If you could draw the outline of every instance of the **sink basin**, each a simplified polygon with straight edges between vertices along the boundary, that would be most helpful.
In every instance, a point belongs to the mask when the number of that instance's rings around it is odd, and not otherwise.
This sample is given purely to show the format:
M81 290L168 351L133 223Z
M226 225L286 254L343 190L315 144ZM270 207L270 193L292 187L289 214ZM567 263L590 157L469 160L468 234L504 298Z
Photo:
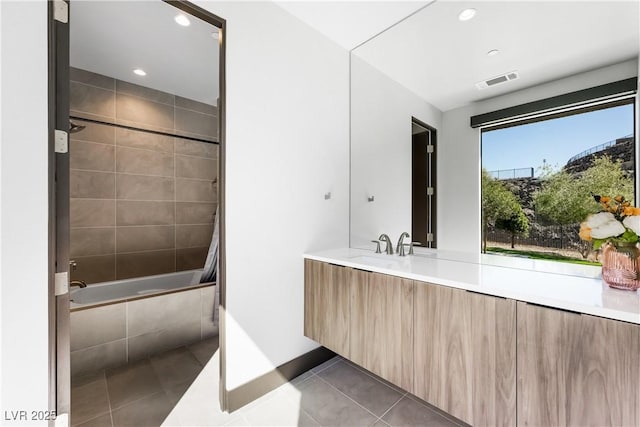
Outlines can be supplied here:
M396 258L392 258L392 256L387 257L378 257L363 255L352 257L349 259L354 262L367 264L379 267L385 267L389 268L394 267L400 265L402 260Z

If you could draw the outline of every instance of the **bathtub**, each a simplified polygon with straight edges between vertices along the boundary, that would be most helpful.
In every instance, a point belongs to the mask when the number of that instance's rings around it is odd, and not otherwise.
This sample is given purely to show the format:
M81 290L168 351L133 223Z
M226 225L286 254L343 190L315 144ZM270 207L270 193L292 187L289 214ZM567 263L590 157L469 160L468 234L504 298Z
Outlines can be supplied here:
M75 288L70 292L71 303L70 312L71 362L72 377L122 365L149 357L161 352L193 343L217 335L218 331L216 307L217 299L215 283L199 283L202 273L201 269L89 285L85 288Z

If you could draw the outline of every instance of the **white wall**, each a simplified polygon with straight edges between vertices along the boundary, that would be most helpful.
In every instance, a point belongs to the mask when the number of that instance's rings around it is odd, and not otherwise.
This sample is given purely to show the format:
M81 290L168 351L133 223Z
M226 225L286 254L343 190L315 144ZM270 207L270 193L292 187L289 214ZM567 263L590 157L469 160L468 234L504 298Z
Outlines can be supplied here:
M351 74L351 246L371 249L375 247L371 240L375 240L383 233L388 234L394 242L403 231L411 232L412 165L412 151L411 118L415 117L439 131L441 127L441 112L430 104L356 56L352 54ZM370 196L375 196L372 203L366 199Z
M533 101L592 87L603 84L636 76L638 75L638 63L636 59L619 64L561 79L542 85L472 104L472 105L444 112L442 118L442 132L440 133L438 178L439 194L438 217L439 249L456 250L477 253L480 248L480 134L479 129L470 129L470 117L476 115Z
M303 252L311 250L348 245L348 116L348 52L271 2L203 2L198 4L227 20L227 152L226 199L227 285L226 337L227 389L233 389L314 348L318 345L303 336ZM329 192L332 198L326 201L323 196Z
M48 230L47 161L47 5L44 1L35 2L1 1L0 6L1 23L0 136L0 205L2 209L0 224L0 256L1 354L0 379L1 377L0 413L2 425L26 425L24 421L7 421L5 411L48 410L48 281L47 242Z

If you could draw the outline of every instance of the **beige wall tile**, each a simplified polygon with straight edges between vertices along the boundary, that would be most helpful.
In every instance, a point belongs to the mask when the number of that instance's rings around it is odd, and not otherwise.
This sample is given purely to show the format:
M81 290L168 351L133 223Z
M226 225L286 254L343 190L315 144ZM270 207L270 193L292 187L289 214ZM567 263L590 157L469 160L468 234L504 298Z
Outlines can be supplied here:
M73 377L98 371L104 369L123 365L127 363L127 340L123 339L71 352L71 373Z
M115 90L115 79L110 77L95 73L85 70L73 67L70 67L70 80L73 81L90 85L113 91Z
M104 228L72 228L70 231L70 256L75 257L95 255L105 255L115 253L115 227L106 227Z
M217 186L213 181L203 180L195 180L180 178L176 178L176 201L207 202L217 202Z
M109 199L70 199L70 223L71 227L90 227L111 226L115 226L115 200Z
M79 132L71 134L70 138L73 142L77 140L114 145L115 143L115 127L113 126L94 123L78 119L73 119L74 123L85 126L85 129Z
M143 251L148 251L174 248L175 238L175 226L133 226L131 227L118 227L116 230L116 237L117 253L121 253Z
M139 148L153 150L159 152L173 153L174 149L174 137L155 134L147 132L133 130L121 128L116 128L115 135L117 145L121 146L125 146L133 148Z
M126 308L125 303L119 303L85 310L75 311L70 313L70 324L71 352L80 349L126 338Z
M149 125L162 130L169 130L174 128L174 110L173 106L154 102L133 96L117 93L116 96L116 118L132 122Z
M87 113L111 118L115 118L116 106L115 99L115 92L84 84L72 81L70 84L70 107L71 111L76 112Z
M154 89L120 80L116 80L116 92L134 96L155 102L173 105L174 103L174 95Z
M175 222L175 203L168 201L164 202L146 201L131 201L119 200L117 203L117 215L116 222L118 226L149 225L173 225Z
M183 271L196 269L200 269L204 267L209 247L206 247L202 247L178 249L176 251L176 271Z
M115 174L107 172L98 172L70 170L70 198L84 198L111 199L115 198Z
M176 224L206 224L213 223L215 218L216 203L183 202L176 202Z
M212 239L213 225L209 224L203 225L176 225L176 248L208 247Z
M216 116L212 116L180 108L175 108L175 130L185 132L189 134L194 134L217 138L218 134L218 119Z
M115 254L108 254L110 255L105 255L81 257L73 257L77 264L76 269L70 271L71 280L82 280L89 284L100 283L114 280L116 279L115 270Z
M117 272L117 280L123 279L175 272L175 249L152 251L134 253L116 254Z
M129 175L117 174L117 198L129 200L146 200L167 201L174 200L174 179L165 177L151 177L136 175Z
M123 147L117 147L116 171L120 172L144 175L150 175L174 177L174 164L173 154L169 153L156 152L149 150L136 149Z
M191 290L132 301L127 302L128 306L128 337L132 337L153 332L157 332L175 326L197 323L199 329L201 314L201 299L200 288Z
M172 317L167 316L162 320L168 328L132 337L128 341L129 357L130 361L140 360L167 350L191 344L200 341L201 333L201 327L200 320L179 324L181 325L171 326Z
M216 106L203 103L193 100L181 97L176 95L175 100L175 106L181 108L199 112L208 115L217 116L217 108Z
M98 171L113 171L115 167L115 147L111 145L81 141L72 140L70 144L70 167L73 169L80 169Z
M183 156L177 155L175 158L176 171L175 176L185 178L192 178L212 180L216 179L218 175L217 166L217 159L207 159L199 157Z
M213 143L207 143L179 138L175 138L175 154L181 154L202 157L217 159L219 150L218 145Z

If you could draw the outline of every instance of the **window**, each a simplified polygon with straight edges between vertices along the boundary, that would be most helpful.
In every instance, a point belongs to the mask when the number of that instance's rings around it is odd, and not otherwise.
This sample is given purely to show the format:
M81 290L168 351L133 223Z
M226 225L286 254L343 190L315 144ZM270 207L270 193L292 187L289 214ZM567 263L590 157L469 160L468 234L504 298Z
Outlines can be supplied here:
M635 200L636 150L634 130L635 105L633 97L628 96L598 104L584 105L577 109L553 113L543 116L524 118L519 121L496 123L481 130L482 172L482 252L579 263L596 262L590 244L579 239L579 223L589 214L600 210L591 193L611 196L622 195L633 204Z

